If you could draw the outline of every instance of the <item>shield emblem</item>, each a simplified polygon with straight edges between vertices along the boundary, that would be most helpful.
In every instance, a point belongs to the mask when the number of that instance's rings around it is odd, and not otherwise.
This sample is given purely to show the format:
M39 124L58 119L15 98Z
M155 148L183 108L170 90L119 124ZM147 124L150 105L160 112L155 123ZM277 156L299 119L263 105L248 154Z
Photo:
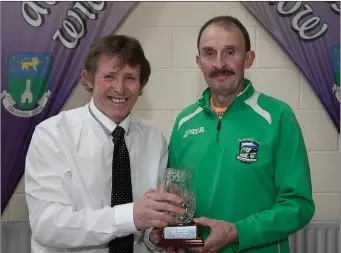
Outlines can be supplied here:
M51 53L12 53L10 56L7 82L8 91L3 91L2 97L5 108L11 113L17 116L24 117L29 117L37 114L41 112L46 104L50 95L50 91L48 89L51 64Z
M259 147L259 144L253 141L241 141L239 147L239 154L237 155L237 159L245 163L252 163L257 161L258 160L257 155Z

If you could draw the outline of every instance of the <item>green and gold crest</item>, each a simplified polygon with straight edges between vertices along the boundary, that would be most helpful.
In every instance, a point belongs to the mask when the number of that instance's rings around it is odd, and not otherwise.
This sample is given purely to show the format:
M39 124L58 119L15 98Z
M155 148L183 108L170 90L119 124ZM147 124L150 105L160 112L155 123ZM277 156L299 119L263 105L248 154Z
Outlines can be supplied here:
M3 92L1 95L4 107L12 114L20 117L31 117L41 112L45 106L51 94L50 90L48 90L49 85L48 85L50 73L51 61L51 53L12 53L10 56L8 73L7 74L7 86L8 90Z

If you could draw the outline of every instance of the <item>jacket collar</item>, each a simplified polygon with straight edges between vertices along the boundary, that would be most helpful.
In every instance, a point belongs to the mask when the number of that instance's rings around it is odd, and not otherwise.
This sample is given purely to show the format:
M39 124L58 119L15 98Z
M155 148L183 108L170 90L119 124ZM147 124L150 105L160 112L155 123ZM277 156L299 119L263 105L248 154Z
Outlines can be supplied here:
M244 78L243 82L245 87L245 89L237 95L234 99L231 104L234 103L243 102L249 98L254 94L255 90L252 83L249 79ZM211 91L209 87L203 91L203 92L201 96L197 101L198 105L202 107L211 111L210 104Z

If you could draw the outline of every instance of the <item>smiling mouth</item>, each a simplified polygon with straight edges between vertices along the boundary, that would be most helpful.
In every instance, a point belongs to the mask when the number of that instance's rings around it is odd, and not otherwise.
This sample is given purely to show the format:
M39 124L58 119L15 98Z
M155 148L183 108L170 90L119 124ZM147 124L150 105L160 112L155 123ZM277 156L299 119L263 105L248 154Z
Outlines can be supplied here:
M108 97L110 101L116 104L122 104L124 103L129 99L127 98L118 99L113 97Z

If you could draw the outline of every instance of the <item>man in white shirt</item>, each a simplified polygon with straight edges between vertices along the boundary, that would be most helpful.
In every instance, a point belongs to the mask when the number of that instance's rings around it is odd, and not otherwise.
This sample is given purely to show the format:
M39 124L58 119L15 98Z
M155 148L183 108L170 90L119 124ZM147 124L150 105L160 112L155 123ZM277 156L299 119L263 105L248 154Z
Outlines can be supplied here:
M165 138L158 130L145 121L131 114L132 109L147 82L151 72L149 63L139 42L133 38L120 35L111 35L99 39L91 48L84 62L84 68L81 75L83 83L93 94L91 101L86 106L61 113L42 122L35 129L26 159L25 190L29 213L29 218L32 231L31 253L73 252L82 253L142 253L158 249L148 240L151 227L164 227L170 224L177 224L177 220L162 211L167 211L183 214L184 210L168 202L180 203L180 199L174 195L163 193L155 188L162 182L168 159L168 150Z

